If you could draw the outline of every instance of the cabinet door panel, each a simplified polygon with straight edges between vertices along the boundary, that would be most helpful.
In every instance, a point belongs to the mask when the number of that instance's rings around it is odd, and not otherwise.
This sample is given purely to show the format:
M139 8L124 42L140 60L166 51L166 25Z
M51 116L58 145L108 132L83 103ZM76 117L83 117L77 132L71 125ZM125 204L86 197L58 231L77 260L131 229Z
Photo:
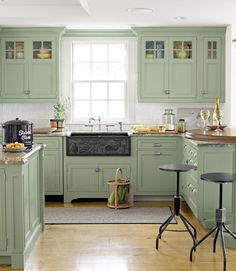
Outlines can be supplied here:
M62 193L61 174L60 175L61 156L58 152L56 149L56 151L52 150L47 150L45 151L44 162L44 166L45 186L45 194L49 195L54 194L60 194Z
M98 182L98 171L96 171L96 166L94 165L88 164L90 165L85 165L81 164L81 165L76 164L72 164L67 166L67 191L72 192L76 192L99 191Z
M28 90L27 75L27 69L25 65L25 63L20 62L18 63L5 63L3 67L2 80L2 95L7 98L27 98L25 91Z
M192 98L196 97L196 71L195 66L191 63L173 63L170 67L170 78L169 83L170 87L170 97L173 98Z
M29 72L29 81L30 97L33 98L55 98L56 94L55 89L55 79L53 63L49 63L52 61L48 60L43 60L46 62L38 63L32 63Z
M177 161L176 151L168 151L164 150L159 153L155 151L138 151L138 177L137 192L149 192L152 194L161 194L165 192L171 194L175 191L176 181L176 174L163 171L159 170L159 166L163 164L176 163Z
M188 37L177 37L175 38L170 38L169 53L169 80L170 98L196 98L196 38Z
M214 99L216 96L221 97L221 93L224 92L222 78L222 74L221 70L222 66L222 62L221 57L222 57L221 48L221 40L218 38L211 39L209 38L204 38L204 54L203 61L204 61L202 73L203 73L203 84L202 95L205 99L206 98Z
M6 241L6 211L5 213L6 207L6 183L4 171L2 168L0 171L0 219L0 251L3 250L3 251L6 250L7 246Z
M167 72L164 63L145 63L143 66L143 77L141 93L141 97L146 98L166 97L166 95L164 91L168 89L166 82L168 80L167 75L168 77Z
M107 191L108 186L107 183L108 181L116 179L115 178L116 171L119 167L121 168L123 173L124 179L130 179L130 167L127 165L121 164L117 164L117 163L115 164L106 164L108 165L103 164L99 165L101 169L101 171L99 175L99 191Z

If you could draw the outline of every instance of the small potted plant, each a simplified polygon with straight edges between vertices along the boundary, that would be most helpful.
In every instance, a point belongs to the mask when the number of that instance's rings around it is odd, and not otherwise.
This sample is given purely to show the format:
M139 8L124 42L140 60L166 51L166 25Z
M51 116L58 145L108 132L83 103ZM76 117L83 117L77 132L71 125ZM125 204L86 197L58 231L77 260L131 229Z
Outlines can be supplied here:
M65 104L62 102L58 102L53 106L54 110L54 119L51 119L50 122L52 128L56 128L58 132L64 131L65 114Z

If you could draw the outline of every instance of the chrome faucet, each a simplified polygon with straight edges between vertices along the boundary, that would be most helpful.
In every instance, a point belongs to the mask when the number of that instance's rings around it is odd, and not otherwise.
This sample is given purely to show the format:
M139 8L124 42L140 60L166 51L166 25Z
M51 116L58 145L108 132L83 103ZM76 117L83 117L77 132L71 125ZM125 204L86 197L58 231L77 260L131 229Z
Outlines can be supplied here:
M91 123L91 121L99 120L98 121L98 130L101 131L101 118L99 115L98 119L94 119L93 117L89 118L89 123Z
M95 119L91 117L90 119L89 117L89 122L90 124L92 120L95 121Z
M118 122L121 133L122 131L122 122Z

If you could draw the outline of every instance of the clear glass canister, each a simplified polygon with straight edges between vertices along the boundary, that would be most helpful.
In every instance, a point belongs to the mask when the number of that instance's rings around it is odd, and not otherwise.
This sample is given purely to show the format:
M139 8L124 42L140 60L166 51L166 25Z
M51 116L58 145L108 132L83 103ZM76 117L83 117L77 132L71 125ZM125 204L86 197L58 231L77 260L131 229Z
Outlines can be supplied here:
M165 124L166 128L166 130L175 130L175 114L173 113L173 109L166 109L164 110L163 119L163 124Z
M178 132L180 133L184 133L186 131L186 127L185 120L183 119L179 119L178 124Z

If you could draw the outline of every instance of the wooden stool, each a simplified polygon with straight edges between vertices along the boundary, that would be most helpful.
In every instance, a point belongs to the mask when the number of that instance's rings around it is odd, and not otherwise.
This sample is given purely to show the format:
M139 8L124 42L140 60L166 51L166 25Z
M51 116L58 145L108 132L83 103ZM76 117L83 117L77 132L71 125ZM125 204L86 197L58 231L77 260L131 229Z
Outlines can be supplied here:
M177 189L176 196L174 196L174 212L172 212L171 216L160 226L159 230L159 234L157 235L156 242L156 249L158 249L159 238L160 240L162 235L162 234L175 216L179 216L193 240L193 244L195 245L197 235L195 227L191 224L189 220L180 213L181 202L181 198L179 194L179 178L180 172L186 172L192 170L196 170L197 168L196 166L184 164L166 164L168 165L163 165L159 167L159 169L165 171L176 172L177 174Z
M190 261L192 261L192 254L194 249L195 251L198 245L199 245L206 239L215 231L217 231L216 232L213 243L213 252L215 252L216 248L216 244L217 238L220 232L222 249L223 251L224 262L223 266L223 270L226 271L226 257L225 244L223 230L224 230L228 233L236 240L236 235L235 235L225 226L226 214L226 209L224 208L222 203L223 199L223 184L226 183L231 183L235 181L236 181L236 174L222 173L206 173L208 174L203 174L199 177L204 181L207 181L217 183L219 184L219 207L216 211L216 226L212 229L201 239L191 248L190 255Z

